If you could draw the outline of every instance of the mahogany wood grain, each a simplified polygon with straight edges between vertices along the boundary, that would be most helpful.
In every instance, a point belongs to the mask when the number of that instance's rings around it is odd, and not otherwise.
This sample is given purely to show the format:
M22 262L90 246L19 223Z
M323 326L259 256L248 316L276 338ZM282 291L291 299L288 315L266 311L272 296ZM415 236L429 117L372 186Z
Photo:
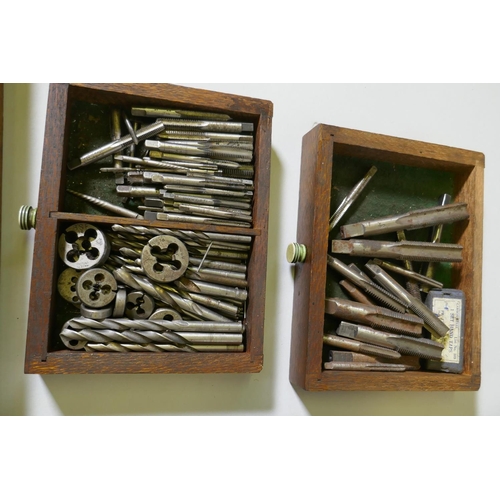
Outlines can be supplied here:
M297 242L307 246L307 261L295 266L295 281L290 372L291 383L310 391L470 391L479 389L481 380L481 332L484 171L485 159L482 153L320 124L304 137L303 146L297 237ZM453 265L453 287L466 290L466 309L464 373L460 375L428 372L376 373L323 371L322 366L322 337L324 329L324 304L326 285L326 262L328 242L327 229L331 193L332 171L334 167L334 154L421 168L453 172L456 186L455 201L468 203L471 216L469 221L458 224L455 232L456 242L464 246L463 263Z
M41 374L102 373L257 373L263 368L263 354L270 184L271 141L273 105L270 101L164 84L51 84L49 92L35 242L35 252L32 276L25 364L25 372ZM250 235L254 238L248 269L249 294L245 337L246 351L242 353L202 353L194 355L187 353L90 353L51 349L50 339L58 334L53 327L55 314L57 271L57 236L60 225L75 222L153 226L177 229L198 230ZM66 213L62 211L65 192L70 105L76 100L119 106L144 105L196 109L229 113L236 119L252 122L255 127L255 170L254 215L253 228L230 228L223 226L158 222L93 215Z

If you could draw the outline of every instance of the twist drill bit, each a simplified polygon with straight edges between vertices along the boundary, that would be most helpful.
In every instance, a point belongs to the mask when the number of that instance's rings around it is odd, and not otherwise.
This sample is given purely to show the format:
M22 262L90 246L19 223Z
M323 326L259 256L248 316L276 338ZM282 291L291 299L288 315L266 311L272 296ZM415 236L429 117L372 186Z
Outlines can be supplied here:
M94 320L83 317L78 317L68 321L65 327L75 330L90 329L94 330L107 329L120 331L131 330L137 331L146 330L161 332L169 331L180 333L193 333L197 332L208 333L229 333L242 334L246 331L243 322L235 322L189 321L179 320L175 321L157 320L133 320L126 318L117 318L101 320Z
M406 288L410 294L420 301L422 300L420 289L419 285L411 279L406 280ZM403 262L405 269L411 272L414 272L413 263L409 260L405 259ZM406 241L406 235L404 230L397 232L398 241L402 242Z
M415 337L420 337L422 334L423 320L416 316L408 314L401 314L381 307L362 304L343 299L335 298L327 298L325 305L325 312L338 318L346 321L363 324L376 328Z
M429 278L418 273L404 269L394 265L387 262L382 261L378 259L374 259L370 262L384 269L406 277L415 281L416 282L422 283L432 288L436 288L443 289L443 284L435 280Z
M420 301L414 297L396 281L377 265L367 263L366 267L373 275L376 280L385 288L389 291L394 294L402 300L405 300L409 308L424 321L426 328L432 333L440 337L445 337L449 330L449 328Z
M386 259L405 260L430 262L434 261L441 262L461 262L463 246L452 244L437 244L421 242L387 242L364 240L350 240L346 241L336 240L332 240L331 252L335 254L345 254L358 257L366 257Z
M397 351L367 344L349 339L338 337L337 335L327 334L323 336L324 344L334 347L369 355L391 359L398 359L402 356Z
M439 224L445 224L468 219L469 215L466 202L412 211L404 214L386 217L369 221L365 221L341 227L341 235L343 239L353 238L361 236L372 236L379 235L406 229L415 229L435 226Z
M172 345L162 344L157 345L155 344L140 345L136 344L119 344L115 343L101 344L92 344L90 343L85 346L85 351L90 352L119 352L123 353L136 352L209 352L217 353L222 352L244 352L244 345L194 345L187 347L181 347Z
M127 209L123 207L118 206L91 196L67 189L68 192L89 202L104 209L122 216L123 217L138 219L143 219L144 217L137 213Z
M95 330L85 329L77 331L69 329L63 329L60 334L61 340L71 349L72 343L68 341L82 341L102 343L112 342L125 343L136 343L140 344L161 343L187 345L189 341L177 334L172 332L163 332L163 333L147 331L136 332L128 330L122 331L107 330L103 329L99 330Z
M437 342L423 338L412 338L378 331L364 326L342 322L337 331L337 335L343 337L358 341L376 345L388 349L393 349L402 354L427 359L441 359L443 346Z
M121 331L108 330L104 329L97 330L85 329L76 331L66 328L61 331L60 336L64 344L71 349L73 346L81 348L82 341L87 342L103 343L116 342L122 344L172 344L181 346L185 346L193 344L213 344L238 345L243 342L243 338L242 334L226 334L196 333L198 332L178 334L166 331L162 333L151 331L133 331L129 330ZM71 343L76 340L78 344Z
M366 187L373 177L377 171L377 169L374 165L365 176L354 188L351 192L343 201L336 211L330 219L329 224L329 231L331 232L340 221L347 211L357 199L362 192Z
M186 312L196 316L214 321L229 322L229 319L201 305L196 303L190 299L184 298L174 293L171 288L169 292L164 288L154 283L144 276L134 275L122 268L113 271L113 275L118 281L127 285L135 290L143 291L147 294L165 304L171 306L175 306Z
M440 243L441 241L443 230L444 228L442 224L434 227L432 232L431 241L433 243ZM452 203L452 197L448 194L443 194L438 201L439 206L443 206L448 205ZM426 277L433 279L436 266L436 263L430 262L429 261L427 269L425 273ZM430 292L428 291L432 288L424 285L423 290L426 292Z
M112 142L84 155L68 164L68 168L72 170L89 165L125 149L133 144L133 138L129 135L128 135L120 139ZM165 129L165 125L160 121L144 127L137 131L136 136L138 141L142 141L157 134Z
M369 295L379 301L386 307L401 313L405 313L407 309L406 305L392 295L390 297L385 289L375 285L370 279L365 279L363 275L357 273L339 260L328 255L327 260L328 266L348 279L355 285L360 288Z

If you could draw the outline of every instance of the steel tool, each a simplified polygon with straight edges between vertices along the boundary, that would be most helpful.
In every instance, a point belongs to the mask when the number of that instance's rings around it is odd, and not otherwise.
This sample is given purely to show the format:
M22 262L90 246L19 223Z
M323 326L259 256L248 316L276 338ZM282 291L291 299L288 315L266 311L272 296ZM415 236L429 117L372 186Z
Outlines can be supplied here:
M79 158L72 161L68 164L68 168L72 170L89 165L125 149L134 143L133 139L131 135L128 135L121 138L84 155ZM160 121L144 127L137 131L136 137L138 141L142 141L157 134L165 129L165 125Z
M337 330L337 335L343 337L375 345L389 349L393 349L402 354L427 359L441 359L441 355L443 347L440 343L424 338L413 338L402 335L397 335L379 331L360 325L342 322Z
M353 238L361 236L370 236L379 235L406 229L415 229L435 226L441 224L445 224L468 219L469 215L466 202L412 211L404 214L391 216L357 223L341 227L341 235L343 239Z
M366 325L376 328L415 337L420 337L422 334L423 320L416 316L408 314L401 314L381 307L362 304L344 299L336 298L327 298L325 304L325 312L338 318L343 320Z
M331 246L331 252L335 254L343 254L360 257L370 257L374 258L419 261L430 262L432 261L443 262L462 262L462 245L448 244L437 244L421 242L388 242L365 240L333 240Z
M329 231L331 232L340 221L347 211L357 199L366 187L373 177L377 171L377 169L374 165L365 176L354 188L351 192L343 201L336 211L330 219L329 224Z
M350 339L342 338L333 334L327 334L323 336L324 344L334 347L383 358L396 359L400 359L401 354L394 350L376 346Z
M369 262L365 267L370 271L376 281L382 286L402 300L406 302L407 306L418 316L425 322L425 327L431 332L443 338L448 332L449 328L441 321L420 301L414 297L395 280L382 269L378 266Z

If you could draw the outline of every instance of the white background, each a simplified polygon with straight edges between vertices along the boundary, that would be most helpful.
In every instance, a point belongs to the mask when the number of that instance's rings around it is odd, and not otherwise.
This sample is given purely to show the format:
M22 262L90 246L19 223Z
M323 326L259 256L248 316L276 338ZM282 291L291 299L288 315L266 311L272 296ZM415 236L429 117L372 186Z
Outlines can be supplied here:
M21 204L37 205L48 84L6 84L5 89L4 171L2 206L0 371L0 414L9 415L366 415L500 415L500 337L498 333L498 228L500 171L498 142L500 127L500 86L473 84L434 85L338 84L210 84L180 83L182 85L266 99L274 103L268 280L266 295L265 360L263 373L252 375L203 375L49 376L23 375L23 368L31 268L37 257L33 253L34 232L24 232L18 229L17 214ZM310 394L291 386L288 379L293 295L292 271L285 257L286 247L296 236L302 138L317 122L484 152L486 156L484 240L482 360L482 387L478 393L332 393Z

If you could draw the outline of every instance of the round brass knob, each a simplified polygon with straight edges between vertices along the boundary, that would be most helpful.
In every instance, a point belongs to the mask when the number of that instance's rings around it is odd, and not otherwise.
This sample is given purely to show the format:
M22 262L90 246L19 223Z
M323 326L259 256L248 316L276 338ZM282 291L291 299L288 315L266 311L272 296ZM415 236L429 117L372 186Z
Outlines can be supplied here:
M307 249L305 245L296 243L293 243L288 246L286 255L287 257L287 261L292 264L298 263L302 263L305 261L307 254Z
M23 205L20 209L19 213L19 217L18 221L21 229L24 230L36 229L36 221L37 209L27 205Z

